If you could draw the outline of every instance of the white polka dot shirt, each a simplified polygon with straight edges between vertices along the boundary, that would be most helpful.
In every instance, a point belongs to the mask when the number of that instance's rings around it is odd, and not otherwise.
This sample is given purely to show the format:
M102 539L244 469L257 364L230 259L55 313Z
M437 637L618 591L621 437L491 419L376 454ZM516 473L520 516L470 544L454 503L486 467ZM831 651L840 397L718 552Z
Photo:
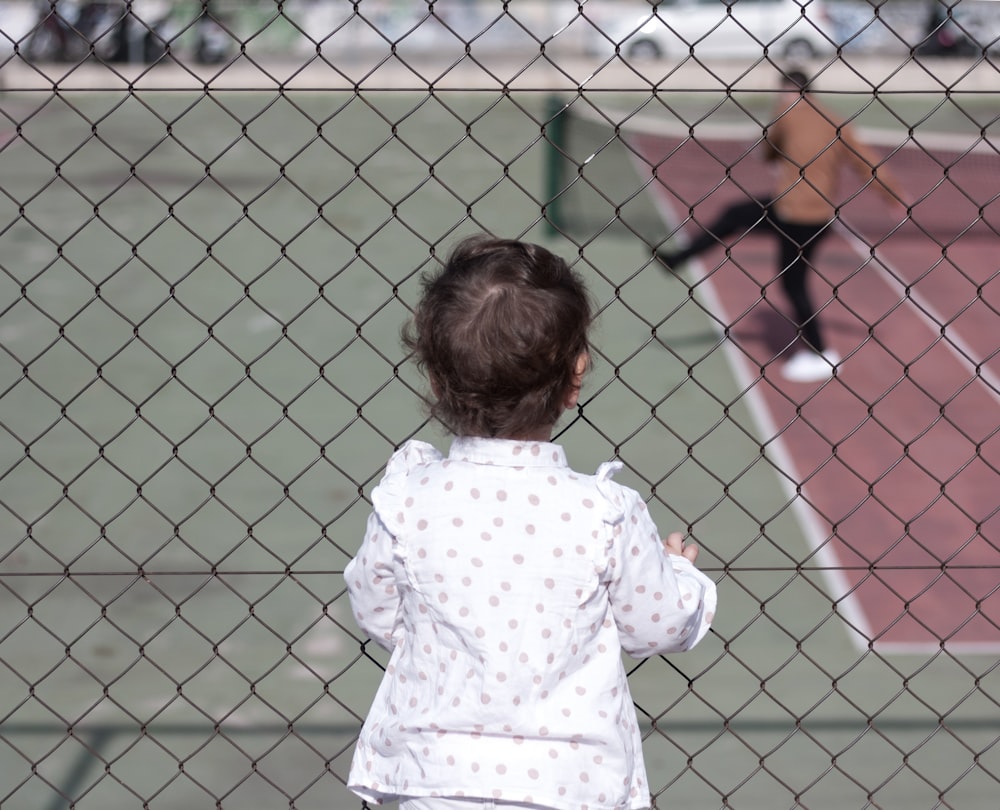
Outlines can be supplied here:
M401 795L487 798L574 810L642 808L650 803L638 725L621 658L622 649L636 658L690 649L706 634L716 607L716 585L683 557L666 554L659 534L639 494L610 480L620 463L603 464L594 476L571 471L561 446L549 443L457 438L447 459L425 442L409 442L394 455L372 497L374 507L361 548L344 573L356 622L373 640L392 652L388 667L361 732L350 771L349 788L367 800L380 803Z

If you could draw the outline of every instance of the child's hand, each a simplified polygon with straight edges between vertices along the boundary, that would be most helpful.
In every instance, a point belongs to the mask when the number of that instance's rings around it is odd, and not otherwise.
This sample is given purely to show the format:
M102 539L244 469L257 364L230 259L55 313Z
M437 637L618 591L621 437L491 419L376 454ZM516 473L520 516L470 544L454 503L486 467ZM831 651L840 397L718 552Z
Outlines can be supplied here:
M693 544L685 545L683 541L683 534L679 532L672 532L663 542L667 553L682 556L694 563L697 558L699 551L698 546Z

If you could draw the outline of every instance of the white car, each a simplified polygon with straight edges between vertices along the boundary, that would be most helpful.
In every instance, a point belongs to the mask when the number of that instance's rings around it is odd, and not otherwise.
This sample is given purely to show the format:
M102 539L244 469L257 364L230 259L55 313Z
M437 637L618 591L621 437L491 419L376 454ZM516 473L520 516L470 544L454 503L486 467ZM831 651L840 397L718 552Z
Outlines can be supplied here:
M834 52L836 48L833 24L821 0L665 0L646 4L617 6L612 13L596 14L591 18L594 28L588 40L588 51L594 55L607 55L616 52L629 59L701 57L720 58L759 57L765 55L786 59L807 59Z

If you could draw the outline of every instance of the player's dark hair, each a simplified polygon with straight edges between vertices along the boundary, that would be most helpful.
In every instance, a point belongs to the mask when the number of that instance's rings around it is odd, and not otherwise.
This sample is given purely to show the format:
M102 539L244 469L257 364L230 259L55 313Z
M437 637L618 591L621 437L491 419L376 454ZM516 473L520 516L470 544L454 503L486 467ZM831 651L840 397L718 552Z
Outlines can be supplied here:
M423 276L423 294L411 322L403 329L403 340L429 379L432 390L427 402L431 414L455 435L522 439L557 422L573 382L577 359L589 349L587 335L592 317L591 303L581 277L563 260L537 244L475 235L456 244L441 270Z
M797 69L789 69L782 74L782 84L796 87L803 92L808 92L811 88L811 81L804 71Z

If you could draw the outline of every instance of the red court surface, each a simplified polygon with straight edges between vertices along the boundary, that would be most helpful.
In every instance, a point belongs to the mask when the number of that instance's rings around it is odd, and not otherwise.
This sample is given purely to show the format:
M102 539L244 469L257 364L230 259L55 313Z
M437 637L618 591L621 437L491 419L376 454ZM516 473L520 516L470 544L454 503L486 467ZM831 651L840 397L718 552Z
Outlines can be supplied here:
M844 359L834 379L820 383L789 383L779 373L795 334L784 297L775 279L776 243L767 233L750 235L733 246L729 261L721 246L699 256L679 274L729 328L729 348L737 376L748 385L771 457L789 476L791 493L800 484L806 532L816 555L809 563L828 567L831 590L861 645L871 640L881 651L913 652L939 647L980 652L1000 650L1000 436L1000 282L997 278L1000 210L989 171L964 157L942 185L943 168L933 160L896 162L895 170L913 204L912 219L904 222L906 210L891 211L881 196L869 189L844 206L836 232L818 249L811 288L828 342ZM650 163L660 163L659 204L671 225L685 221L692 207L699 222L708 223L723 205L751 194L767 197L769 170L755 155L743 156L748 145L705 141L665 144L660 138L635 144ZM731 180L722 183L721 163L734 164ZM984 221L963 233L982 208ZM858 189L861 181L845 177L845 189ZM698 226L690 221L680 229L690 237Z

